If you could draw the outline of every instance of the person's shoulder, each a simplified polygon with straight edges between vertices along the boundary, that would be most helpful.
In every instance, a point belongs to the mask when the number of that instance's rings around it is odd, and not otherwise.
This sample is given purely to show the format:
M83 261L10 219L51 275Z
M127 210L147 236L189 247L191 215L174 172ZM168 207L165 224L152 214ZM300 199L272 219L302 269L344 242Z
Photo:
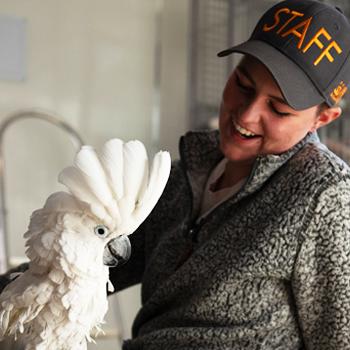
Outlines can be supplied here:
M292 161L297 167L301 169L305 169L310 176L314 176L321 177L327 176L331 177L335 180L344 180L350 178L350 168L348 164L342 159L328 148L326 145L321 142L309 142L297 153Z

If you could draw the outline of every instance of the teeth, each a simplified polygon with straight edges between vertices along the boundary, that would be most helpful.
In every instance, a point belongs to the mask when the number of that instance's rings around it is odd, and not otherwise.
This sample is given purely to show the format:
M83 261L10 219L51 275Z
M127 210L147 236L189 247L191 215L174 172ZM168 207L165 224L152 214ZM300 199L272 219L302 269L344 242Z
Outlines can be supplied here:
M235 122L234 120L233 122L234 126L242 135L247 136L254 136L257 135L253 133L240 126L236 123Z

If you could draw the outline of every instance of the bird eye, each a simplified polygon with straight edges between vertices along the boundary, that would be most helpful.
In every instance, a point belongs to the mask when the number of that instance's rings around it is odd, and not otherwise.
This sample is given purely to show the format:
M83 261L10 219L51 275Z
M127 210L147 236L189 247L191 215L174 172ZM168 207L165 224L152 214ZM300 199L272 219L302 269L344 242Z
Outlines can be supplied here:
M107 227L103 225L99 225L94 228L95 235L96 234L98 236L102 237L106 237L108 235L109 231Z

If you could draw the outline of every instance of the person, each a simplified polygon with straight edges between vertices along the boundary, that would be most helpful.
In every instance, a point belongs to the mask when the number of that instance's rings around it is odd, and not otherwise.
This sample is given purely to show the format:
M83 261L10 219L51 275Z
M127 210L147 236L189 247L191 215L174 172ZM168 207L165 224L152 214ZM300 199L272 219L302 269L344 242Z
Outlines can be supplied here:
M132 252L129 262L111 269L111 279L117 291L142 282L142 306L133 324L132 339L124 341L123 350L152 349L227 349L242 350L269 349L298 350L302 349L333 350L350 349L350 171L348 166L319 141L317 130L337 119L341 114L340 102L350 80L350 24L340 10L324 3L310 0L288 0L276 4L264 13L248 41L221 52L220 57L240 52L243 56L224 87L219 114L219 131L189 132L180 139L180 159L173 162L170 177L164 192L150 216L130 237Z

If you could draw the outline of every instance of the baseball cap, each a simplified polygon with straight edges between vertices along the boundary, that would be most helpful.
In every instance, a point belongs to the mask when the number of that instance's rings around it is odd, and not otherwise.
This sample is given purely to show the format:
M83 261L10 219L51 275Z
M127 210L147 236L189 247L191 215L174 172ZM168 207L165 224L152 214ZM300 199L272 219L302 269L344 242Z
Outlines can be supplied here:
M318 1L308 0L286 0L275 5L265 12L258 22L250 38L245 42L218 53L219 58L235 52L251 55L263 63L270 71L280 88L284 97L289 105L296 110L302 110L326 102L328 106L333 106L340 101L347 90L350 80L350 23L346 17L339 8Z

